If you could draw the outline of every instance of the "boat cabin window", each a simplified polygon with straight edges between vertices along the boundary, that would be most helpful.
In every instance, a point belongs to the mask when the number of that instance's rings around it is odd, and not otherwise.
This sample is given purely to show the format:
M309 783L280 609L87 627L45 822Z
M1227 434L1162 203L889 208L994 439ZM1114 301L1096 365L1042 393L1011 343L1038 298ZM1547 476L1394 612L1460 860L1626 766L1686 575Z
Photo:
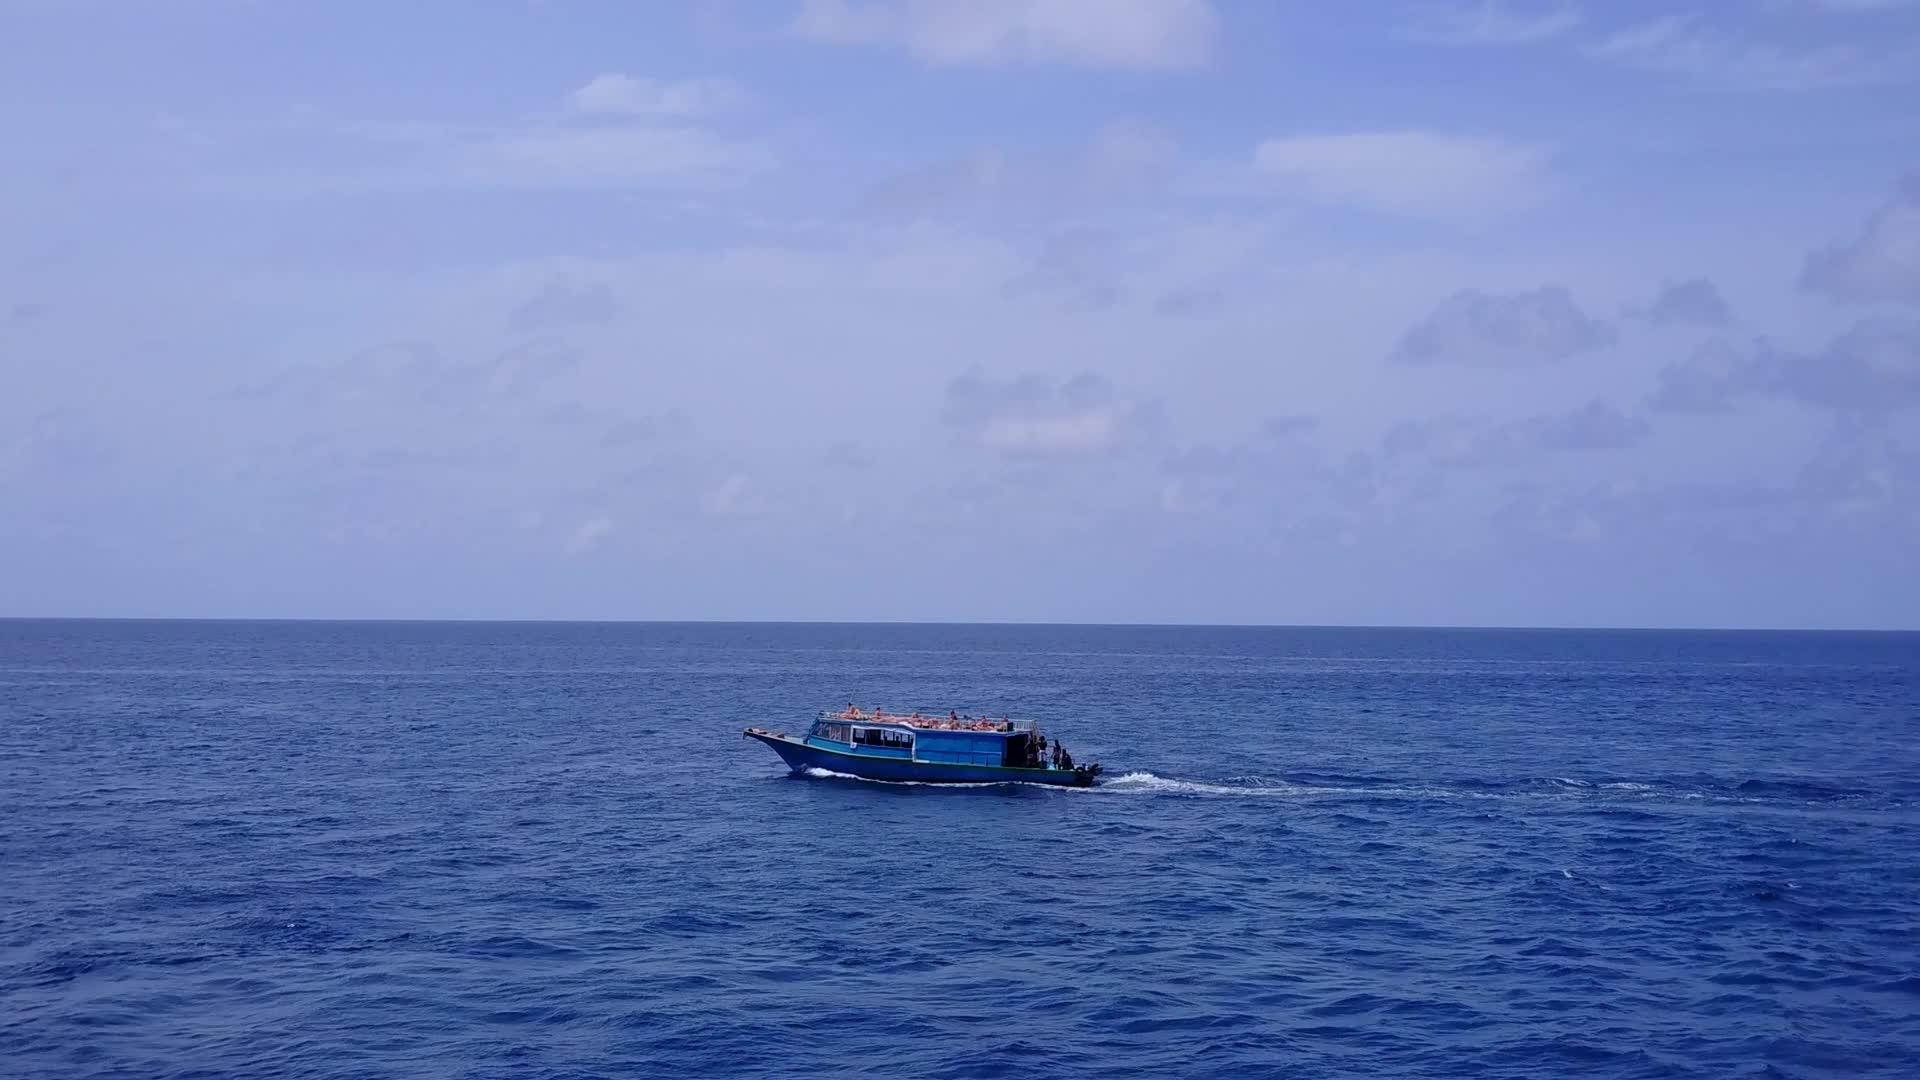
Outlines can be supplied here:
M851 726L843 723L823 723L818 726L816 733L817 737L834 741L851 742Z
M858 745L866 745L894 749L911 749L913 745L913 736L910 732L889 728L878 728L856 727L853 731L853 742Z

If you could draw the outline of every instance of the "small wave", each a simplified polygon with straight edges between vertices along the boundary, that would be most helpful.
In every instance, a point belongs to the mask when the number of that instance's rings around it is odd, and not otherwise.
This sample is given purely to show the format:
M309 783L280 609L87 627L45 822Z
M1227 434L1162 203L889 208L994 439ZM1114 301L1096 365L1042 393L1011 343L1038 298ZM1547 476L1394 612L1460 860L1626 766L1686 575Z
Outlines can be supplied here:
M1920 996L1920 976L1907 976L1907 977L1887 982L1875 988L1882 992L1903 994Z
M923 787L954 791L1015 788L1040 788L1052 790L1086 790L1066 788L1060 785L1034 783L1029 781L1000 781L959 784L910 780L889 780L864 777L809 765L800 771L803 775L815 780L848 781L892 787Z
M1113 778L1086 790L1116 794L1158 794L1206 797L1255 797L1468 798L1497 798L1493 793L1428 786L1386 785L1322 785L1261 778L1212 782L1169 778L1145 771L1135 771Z
M1221 780L1180 779L1138 769L1107 779L1086 790L1115 794L1184 796L1189 797L1268 797L1433 800L1559 801L1590 802L1597 805L1645 805L1665 802L1760 803L1803 803L1824 801L1804 791L1756 796L1746 784L1703 788L1627 780L1586 780L1559 776L1499 781L1456 780L1427 782L1392 778L1342 778L1334 783L1319 775L1297 779L1242 775Z
M1299 790L1294 785L1260 786L1189 781L1162 777L1147 771L1137 771L1124 774L1097 785L1092 790L1116 794L1137 793L1147 794L1162 793L1204 795L1256 795L1291 794Z
M728 932L739 928L739 923L731 919L714 917L697 913L677 913L658 916L644 923L644 929L652 933L673 936L687 937Z
M1604 781L1555 776L1501 781L1458 780L1430 782L1382 777L1329 777L1320 773L1297 779L1251 775L1214 780L1176 778L1140 769L1109 777L1084 788L1013 781L960 785L909 780L876 780L814 766L801 770L809 778L883 785L887 787L926 787L944 789L1026 789L1116 795L1152 795L1193 798L1243 798L1552 801L1591 802L1598 805L1646 805L1664 802L1759 803L1793 801L1779 796L1756 797L1745 784L1705 789L1636 781Z
M852 781L862 783L884 784L892 786L909 786L948 787L952 785L935 784L923 781L901 780L883 780L855 775L815 766L809 766L801 770L808 778L841 781Z

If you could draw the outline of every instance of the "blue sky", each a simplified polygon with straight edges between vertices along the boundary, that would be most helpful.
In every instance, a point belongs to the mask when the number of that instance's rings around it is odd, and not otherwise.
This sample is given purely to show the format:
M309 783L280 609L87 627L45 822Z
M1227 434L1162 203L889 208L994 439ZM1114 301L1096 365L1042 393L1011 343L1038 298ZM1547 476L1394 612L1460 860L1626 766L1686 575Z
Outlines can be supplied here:
M1901 0L1722 0L1718 3L1200 0L796 0L675 5L586 0L371 3L286 0L0 0L0 615L879 619L1699 626L1920 627L1920 4Z

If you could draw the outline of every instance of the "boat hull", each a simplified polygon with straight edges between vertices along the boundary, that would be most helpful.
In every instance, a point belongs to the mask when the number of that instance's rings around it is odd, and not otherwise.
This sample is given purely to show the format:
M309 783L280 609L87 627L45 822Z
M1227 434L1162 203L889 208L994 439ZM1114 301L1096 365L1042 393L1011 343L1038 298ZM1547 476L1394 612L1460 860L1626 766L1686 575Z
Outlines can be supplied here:
M744 734L771 747L796 774L812 768L879 781L957 784L1031 783L1070 787L1091 787L1095 774L1091 770L1037 769L914 761L906 758L869 756L812 745L791 736L748 728Z

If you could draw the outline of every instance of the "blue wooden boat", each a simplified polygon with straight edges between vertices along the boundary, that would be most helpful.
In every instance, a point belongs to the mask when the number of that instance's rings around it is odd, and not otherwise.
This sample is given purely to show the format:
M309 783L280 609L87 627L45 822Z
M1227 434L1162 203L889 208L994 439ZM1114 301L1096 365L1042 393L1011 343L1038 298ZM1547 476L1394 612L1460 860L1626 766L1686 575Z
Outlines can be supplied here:
M1090 786L1103 768L1098 764L1076 764L1060 743L1049 743L1034 721L963 716L950 711L945 717L860 711L850 706L843 712L821 712L803 738L758 727L746 728L743 735L768 745L797 773L813 768L872 780L952 784L1032 783L1078 787Z

